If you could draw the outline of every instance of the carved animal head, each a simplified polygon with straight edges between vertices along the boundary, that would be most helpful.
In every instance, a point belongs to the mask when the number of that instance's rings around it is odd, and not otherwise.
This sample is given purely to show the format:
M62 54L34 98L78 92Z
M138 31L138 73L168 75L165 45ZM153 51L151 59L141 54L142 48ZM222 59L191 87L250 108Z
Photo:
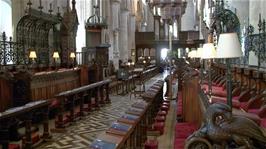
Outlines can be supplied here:
M232 117L232 112L231 108L227 105L222 103L215 103L211 105L210 105L206 111L205 116L205 121L206 123L210 123L214 125L218 125L224 122L225 121L231 121Z

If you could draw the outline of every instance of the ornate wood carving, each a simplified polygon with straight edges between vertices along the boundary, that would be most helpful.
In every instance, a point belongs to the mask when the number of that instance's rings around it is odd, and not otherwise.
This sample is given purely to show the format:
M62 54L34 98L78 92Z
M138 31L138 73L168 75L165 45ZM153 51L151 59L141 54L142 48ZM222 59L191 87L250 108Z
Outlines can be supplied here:
M228 105L215 103L209 106L206 111L202 127L197 131L190 136L186 141L185 149L189 149L200 148L206 149L210 149L217 148L215 149L234 148L265 148L266 140L266 136L264 136L263 131L255 122L243 116L236 116L232 114L232 109Z
M55 41L54 42L52 46L52 48L56 48L57 49L59 48L60 38L59 34L60 28L58 28L60 25L62 18L59 12L59 9L57 15L53 15L51 5L50 6L49 14L42 11L43 7L40 2L39 10L36 10L32 8L31 7L32 4L30 0L28 3L28 10L26 10L26 15L21 18L17 25L17 42L22 44L23 48L20 49L22 54L21 54L24 60L25 65L27 63L28 59L27 55L28 55L30 49L34 49L36 51L38 59L37 58L38 63L48 66L49 64L50 52L49 54L50 49L49 40L49 33L51 29L52 29Z

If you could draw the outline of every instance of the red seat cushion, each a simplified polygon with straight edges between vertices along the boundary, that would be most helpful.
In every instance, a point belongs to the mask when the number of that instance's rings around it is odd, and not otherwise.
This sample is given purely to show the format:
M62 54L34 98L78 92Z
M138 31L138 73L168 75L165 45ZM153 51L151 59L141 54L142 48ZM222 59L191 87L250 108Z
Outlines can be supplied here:
M153 125L154 130L161 132L159 133L162 134L164 133L164 126L165 126L164 122L155 122Z
M248 109L248 112L251 113L258 115L260 111L259 109Z
M261 120L260 126L264 128L266 128L266 118L262 119Z
M9 144L8 147L8 149L20 149L20 145L18 144Z
M195 123L188 123L184 122L186 123L177 123L175 127L175 138L186 138L193 133L193 132L197 130L197 127Z
M57 99L56 99L52 100L52 101L49 107L50 108L55 108L59 107L60 103Z
M158 116L158 114L155 118L155 121L158 122L164 122L165 120L165 116Z
M163 101L163 105L168 106L169 108L170 104L171 103L164 102Z
M165 111L160 110L157 114L157 115L162 116L166 116L167 114L167 112Z
M148 140L145 142L144 149L158 149L158 141L156 140Z
M241 108L246 111L249 110L247 108L248 102L240 102L240 108Z
M174 145L174 149L184 149L185 142L185 138L180 139L180 138L176 139L175 140Z
M161 105L161 110L167 110L168 111L169 110L169 106L167 106L163 105L162 107Z

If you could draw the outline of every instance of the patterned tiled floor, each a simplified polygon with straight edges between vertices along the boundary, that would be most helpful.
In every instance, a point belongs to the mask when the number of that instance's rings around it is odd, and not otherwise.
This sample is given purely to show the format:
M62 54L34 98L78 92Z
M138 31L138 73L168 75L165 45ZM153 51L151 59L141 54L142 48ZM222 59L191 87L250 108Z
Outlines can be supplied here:
M112 102L110 105L106 105L99 110L92 113L88 115L83 119L76 122L67 128L66 132L64 133L53 133L53 138L50 142L43 143L36 147L38 149L83 149L87 148L96 137L107 129L111 124L114 121L122 115L130 106L134 101L135 99L133 95L131 99L130 100L129 95L123 96L111 95L110 97ZM154 82L158 79L162 79L162 75L158 75L154 78L153 78L146 83L147 88Z

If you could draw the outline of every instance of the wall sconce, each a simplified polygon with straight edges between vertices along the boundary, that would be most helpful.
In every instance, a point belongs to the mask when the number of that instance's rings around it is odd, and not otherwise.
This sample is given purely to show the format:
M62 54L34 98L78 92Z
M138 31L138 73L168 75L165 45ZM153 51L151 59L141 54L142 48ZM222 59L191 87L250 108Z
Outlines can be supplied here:
M70 58L71 58L73 62L72 61L73 65L73 70L75 66L75 56L76 58L75 52L71 52L70 54Z
M228 105L232 108L232 82L231 77L230 62L230 58L235 58L244 56L242 54L241 47L239 41L239 39L236 33L222 33L224 34L220 34L218 43L217 52L217 58L224 58L226 59L227 73L227 101Z
M130 64L133 66L136 64L133 62Z
M70 54L70 58L74 59L76 57L74 52L71 52Z
M53 58L56 59L60 58L59 57L59 53L58 52L54 52L53 54Z
M34 59L38 58L37 57L36 53L33 49L31 52L30 50L29 58L33 60L32 61L34 61Z
M146 60L144 60L143 63L146 64Z
M31 52L30 50L29 58L32 59L32 66L31 67L35 66L34 65L34 61L37 57L36 53L33 49Z
M59 54L56 50L53 54L53 56L55 64L55 68L57 71L57 59L59 59Z

